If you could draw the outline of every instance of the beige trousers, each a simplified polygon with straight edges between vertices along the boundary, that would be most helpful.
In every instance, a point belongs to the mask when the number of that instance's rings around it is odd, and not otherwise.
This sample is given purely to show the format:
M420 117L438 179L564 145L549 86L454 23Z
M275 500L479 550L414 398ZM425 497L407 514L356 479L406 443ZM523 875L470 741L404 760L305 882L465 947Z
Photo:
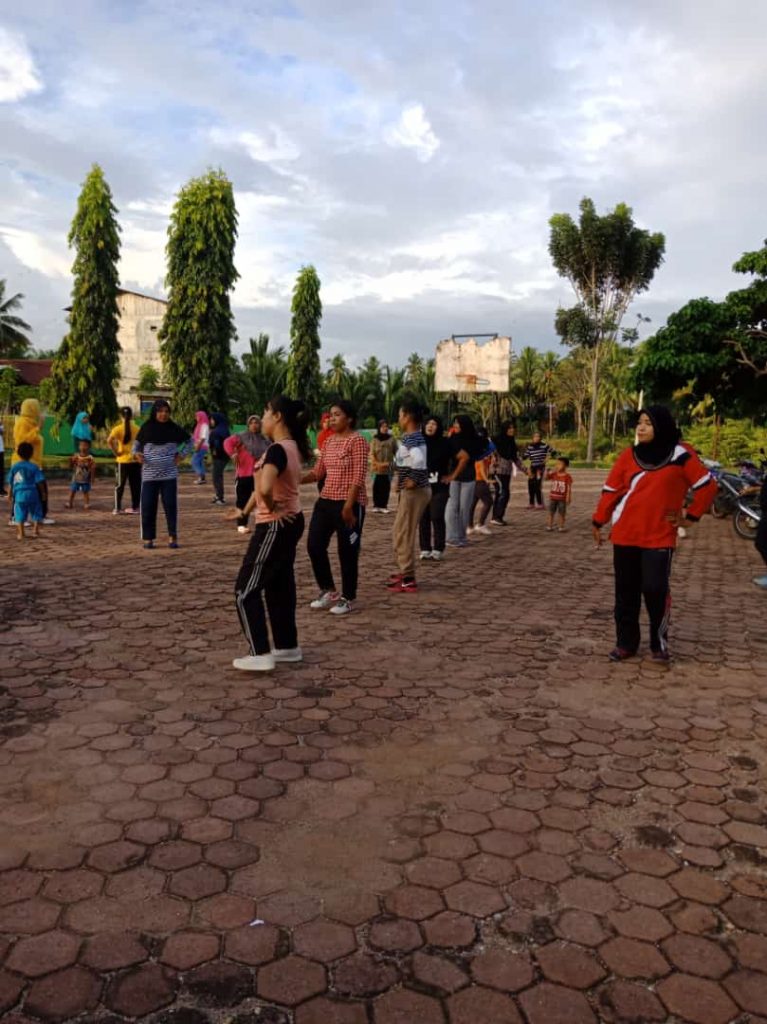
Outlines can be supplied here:
M393 533L393 545L399 572L405 576L415 576L415 542L420 520L431 499L431 487L420 487L410 489L404 488L400 491Z

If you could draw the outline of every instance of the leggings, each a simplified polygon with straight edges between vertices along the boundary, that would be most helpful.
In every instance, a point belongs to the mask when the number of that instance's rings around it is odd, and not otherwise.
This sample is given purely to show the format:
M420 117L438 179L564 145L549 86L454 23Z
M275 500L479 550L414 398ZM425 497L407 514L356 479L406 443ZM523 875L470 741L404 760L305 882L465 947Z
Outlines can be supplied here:
M235 482L235 504L238 509L243 509L253 494L255 483L253 474L242 477L236 477ZM248 526L248 515L240 515L237 520L237 526Z
M365 507L358 504L354 505L355 526L351 529L344 523L341 513L345 501L325 499L320 497L315 504L308 532L308 551L316 581L321 591L335 592L336 589L328 555L328 549L332 535L336 534L342 581L342 596L351 601L357 599L358 567L361 538L365 515Z
M640 631L639 618L643 596L650 621L650 646L652 651L666 651L671 602L669 584L673 552L672 548L652 549L620 545L613 545L615 583L615 615L617 646L635 653L640 644Z
M116 462L115 467L115 510L121 511L124 491L127 483L130 490L132 510L138 511L140 506L141 480L141 465L135 462L127 463Z
M384 474L377 474L374 476L372 493L374 507L386 509L388 506L391 488L391 479L388 473Z
M241 566L235 585L236 607L243 632L254 655L263 655L271 650L264 597L275 649L284 650L297 648L296 605L296 589L294 571L296 548L304 529L304 516L299 512L293 521L279 520L257 524Z
M426 507L419 524L419 530L420 550L425 551L434 551L443 552L445 548L446 534L445 512L449 496L448 484L436 483L432 486L432 494L430 502Z
M144 541L156 540L157 517L159 500L161 499L165 513L168 536L173 538L177 537L177 493L178 481L176 477L167 479L142 481L140 501L141 509L141 536Z
M531 507L536 504L543 508L542 488L542 484L544 473L544 467L531 468L531 475L528 479L528 483L529 503Z

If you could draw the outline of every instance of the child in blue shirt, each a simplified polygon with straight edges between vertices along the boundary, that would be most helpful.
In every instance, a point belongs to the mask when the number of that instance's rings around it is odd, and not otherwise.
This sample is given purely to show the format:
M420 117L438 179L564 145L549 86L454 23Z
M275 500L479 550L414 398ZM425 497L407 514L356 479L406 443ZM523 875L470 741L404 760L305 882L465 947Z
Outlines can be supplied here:
M45 488L45 479L41 469L32 461L33 447L29 442L22 442L17 449L19 461L12 466L9 476L9 498L13 517L17 530L17 539L23 541L25 537L25 523L29 518L33 525L32 537L40 536L40 524L43 519L42 501Z

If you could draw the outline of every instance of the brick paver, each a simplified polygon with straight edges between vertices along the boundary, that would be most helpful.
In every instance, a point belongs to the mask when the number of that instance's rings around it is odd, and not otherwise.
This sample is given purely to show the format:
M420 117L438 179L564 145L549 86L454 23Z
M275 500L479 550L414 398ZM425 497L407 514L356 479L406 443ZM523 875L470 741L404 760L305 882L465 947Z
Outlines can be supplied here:
M420 568L419 595L388 595L379 585L390 570L390 517L369 517L365 527L360 600L353 616L340 620L307 609L314 590L304 552L297 561L300 635L306 661L255 679L231 670L231 656L243 649L231 600L232 583L246 543L185 477L181 484L181 550L141 551L135 521L111 516L108 484L98 484L91 513L59 511L64 488L51 484L57 525L22 549L10 530L0 538L4 566L0 608L0 1014L10 1022L138 1020L153 1024L320 1024L538 1024L651 1021L685 1024L758 1024L767 1019L767 645L764 606L748 581L759 561L728 523L706 519L680 547L674 566L673 668L666 674L638 659L611 666L610 557L590 545L589 516L602 474L578 472L567 535L547 534L516 488L506 528Z

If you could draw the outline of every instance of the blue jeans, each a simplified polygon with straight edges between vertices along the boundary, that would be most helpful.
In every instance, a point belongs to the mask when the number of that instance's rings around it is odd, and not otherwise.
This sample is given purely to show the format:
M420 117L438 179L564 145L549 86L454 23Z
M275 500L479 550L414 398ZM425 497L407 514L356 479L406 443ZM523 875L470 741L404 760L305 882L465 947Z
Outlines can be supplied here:
M191 460L191 464L194 471L198 477L203 478L205 477L205 451L201 449L194 451Z
M466 544L467 529L470 523L472 506L475 492L476 481L463 482L454 481L450 483L449 497L445 515L447 530L447 542L451 544Z
M177 478L157 480L142 480L141 497L141 536L144 541L156 540L156 525L159 499L162 500L167 526L168 535L174 539L177 535Z

